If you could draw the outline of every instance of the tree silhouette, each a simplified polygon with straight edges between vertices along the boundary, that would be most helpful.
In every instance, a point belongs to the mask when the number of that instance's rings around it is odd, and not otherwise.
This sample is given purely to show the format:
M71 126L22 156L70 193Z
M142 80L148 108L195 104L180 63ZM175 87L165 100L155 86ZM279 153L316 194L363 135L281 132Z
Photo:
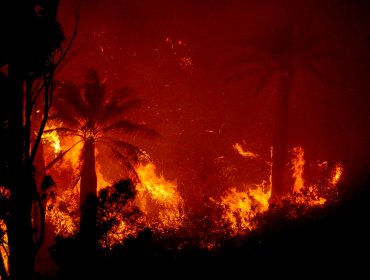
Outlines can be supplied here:
M292 85L298 71L303 71L313 75L321 81L331 85L333 81L318 69L313 63L327 55L323 52L318 52L314 51L314 47L320 41L304 32L298 32L293 25L286 23L269 26L265 33L245 39L243 43L245 47L245 51L234 59L230 64L240 69L227 79L231 81L243 78L248 75L259 73L259 80L255 89L256 94L258 94L269 85L273 83L277 96L277 100L274 133L273 135L272 176L272 185L271 202L279 202L285 190L285 185L284 178L287 150L289 114L289 101L292 89Z
M2 150L0 163L1 184L9 193L9 206L7 214L1 219L5 222L9 248L8 260L9 268L8 275L2 275L2 278L19 279L32 279L34 273L35 257L43 241L44 223L44 213L39 191L35 181L34 171L34 161L48 116L52 98L54 73L67 54L77 30L78 12L76 16L76 28L71 40L65 50L62 45L64 37L60 24L57 20L58 0L45 1L41 0L30 1L17 0L13 1L2 1L0 8L0 34L2 38L2 43L0 49L0 67L5 70L1 75L0 84L1 93L5 100L2 106L1 122ZM35 118L35 102L41 103L41 117L35 138L31 128Z
M135 182L138 178L134 166L141 161L150 159L145 151L130 143L125 138L129 135L140 135L148 137L155 137L160 136L156 131L142 124L138 124L128 120L127 115L129 111L142 105L144 100L131 97L134 91L130 88L122 88L114 90L108 95L105 90L105 85L101 83L97 71L93 69L88 69L85 74L85 84L82 90L76 85L68 81L60 81L58 91L54 103L55 114L50 116L50 120L59 121L59 126L45 132L57 131L62 136L76 136L76 142L52 161L46 168L48 168L60 159L79 143L84 143L80 156L81 168L79 172L80 186L80 203L81 207L80 218L80 233L82 238L91 239L88 246L94 246L92 242L96 243L93 232L96 227L96 215L94 198L97 192L96 157L96 150L105 146L125 171L127 176Z

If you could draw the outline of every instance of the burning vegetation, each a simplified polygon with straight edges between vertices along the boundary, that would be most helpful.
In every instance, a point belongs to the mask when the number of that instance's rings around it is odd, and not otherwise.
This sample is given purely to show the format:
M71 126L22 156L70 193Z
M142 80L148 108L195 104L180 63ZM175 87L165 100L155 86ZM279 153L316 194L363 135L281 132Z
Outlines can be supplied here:
M198 240L198 247L212 249L218 247L217 243L222 241L226 237L242 237L257 229L270 208L271 188L271 160L273 152L271 148L271 158L266 160L270 175L258 184L244 184L240 186L230 186L218 197L210 197L208 207L213 209L210 217L203 217L210 220L210 224L207 228L212 234L212 238L208 237L202 233L193 232L188 229L197 229L196 221L191 219L190 210L191 206L187 205L178 187L177 182L167 180L161 175L157 174L155 166L153 162L137 164L134 167L137 180L127 179L109 184L98 169L97 176L97 185L98 205L97 226L102 230L98 241L102 248L109 249L119 244L123 244L127 238L137 237L140 232L149 229L158 237L170 234L178 234L180 240L203 236L203 240ZM303 147L297 146L292 149L291 154L290 188L284 195L277 207L289 206L291 210L288 214L289 218L296 219L300 213L314 207L323 207L328 203L335 201L338 193L337 185L341 181L344 169L340 163L336 163L330 168L327 163L318 163L315 168L321 172L317 181L313 182L305 178L305 160ZM76 235L80 226L79 195L80 182L68 188L58 188L54 197L49 198L47 205L47 221L52 225L55 235L68 237ZM70 142L67 138L63 141L64 136L60 135L54 130L53 134L47 134L44 139L44 144L50 146L50 158L56 157L66 149L62 145L61 150L54 148L64 142L67 148ZM79 153L66 153L63 162L58 165L59 172L64 169L78 170L80 166ZM243 150L243 146L237 143L230 146L241 156L252 161L262 157L254 152Z

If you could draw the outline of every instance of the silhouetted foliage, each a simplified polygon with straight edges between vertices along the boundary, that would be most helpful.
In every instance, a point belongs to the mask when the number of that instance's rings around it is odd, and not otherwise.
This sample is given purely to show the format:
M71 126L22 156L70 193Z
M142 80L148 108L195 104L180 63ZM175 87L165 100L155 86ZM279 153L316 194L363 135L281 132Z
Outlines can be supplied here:
M229 82L233 82L249 76L257 75L258 82L254 92L259 95L268 85L273 84L277 92L275 123L272 142L272 186L271 203L279 202L284 193L290 191L285 189L287 185L284 176L286 169L286 160L288 149L288 132L289 122L290 100L291 93L293 89L293 83L299 71L312 75L320 81L332 86L334 81L319 69L315 64L321 59L333 54L335 50L330 50L330 53L317 48L319 40L314 36L306 31L300 30L290 22L284 20L271 24L264 30L249 38L243 39L242 44L245 50L228 64L238 70L226 80Z
M135 187L131 180L127 179L119 181L112 186L105 188L99 192L97 212L97 237L100 242L107 249L111 248L108 241L108 234L115 234L112 230L113 228L118 226L120 222L134 223L141 214L140 210L133 203L136 193Z
M54 73L67 54L77 30L77 24L71 40L64 50L62 43L65 38L57 18L58 0L46 1L42 0L28 1L17 0L13 1L3 1L0 5L0 33L2 40L0 51L0 67L2 72L0 76L0 88L4 101L1 106L1 120L0 135L1 141L0 166L1 186L8 190L10 199L8 215L6 221L9 250L9 278L14 279L31 279L33 275L35 256L43 241L44 235L44 209L38 186L35 177L35 159L48 116L52 98ZM75 18L78 23L78 10ZM40 104L41 108L36 108L36 104ZM37 117L36 110L41 112Z

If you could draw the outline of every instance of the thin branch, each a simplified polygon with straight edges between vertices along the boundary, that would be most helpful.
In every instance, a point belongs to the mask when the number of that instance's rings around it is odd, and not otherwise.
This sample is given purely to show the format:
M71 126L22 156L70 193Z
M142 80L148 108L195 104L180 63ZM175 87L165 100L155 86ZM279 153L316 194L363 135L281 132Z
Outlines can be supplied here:
M61 153L54 159L46 165L44 169L45 171L49 169L57 162L63 158L65 154L66 154L78 144L82 142L84 140L81 140L79 141L74 144L68 149L65 151Z

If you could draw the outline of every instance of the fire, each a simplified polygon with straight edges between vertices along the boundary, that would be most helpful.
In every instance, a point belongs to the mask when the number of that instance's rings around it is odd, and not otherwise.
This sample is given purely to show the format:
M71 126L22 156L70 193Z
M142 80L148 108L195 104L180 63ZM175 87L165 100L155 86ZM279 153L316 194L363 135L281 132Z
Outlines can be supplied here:
M258 225L258 221L257 218L259 214L265 212L269 209L269 205L268 201L271 195L271 187L265 180L262 183L257 185L253 188L250 188L244 191L238 192L235 187L228 190L225 196L221 197L221 201L217 203L221 206L223 210L221 218L221 225L229 225L227 231L233 236L245 234L248 231L256 229Z
M50 198L47 203L46 208L46 220L53 225L54 229L54 233L63 237L67 237L76 234L78 230L79 220L79 197L77 191L73 190L67 190L58 195L54 198Z
M330 197L331 191L330 192L331 187L335 187L339 181L342 173L343 172L343 168L341 164L336 164L332 172L331 178L329 180L329 184L314 182L306 186L303 177L305 163L304 156L304 149L299 146L292 149L292 157L291 161L292 165L292 178L294 179L294 183L292 191L286 195L286 199L287 199L292 203L309 206L321 206L325 204ZM318 165L322 167L323 163Z
M344 169L342 165L343 164L337 163L337 165L336 163L332 172L332 175L330 179L330 184L335 187L340 181L343 173Z
M58 132L54 130L50 132L43 133L42 138L43 142L48 144L54 148L54 153L57 154L61 151L61 146L59 137L57 133ZM47 126L46 125L45 130L53 129Z
M118 217L119 223L112 228L108 234L105 246L110 246L113 244L121 242L129 236L135 236L142 228L147 227L162 233L169 229L177 230L181 227L185 217L184 210L184 202L177 189L176 183L167 181L163 176L157 176L155 172L155 165L151 163L146 165L141 165L136 168L141 182L136 186L138 194L132 204L128 203L127 209L131 208L135 206L141 211L142 217L133 223L128 222L122 218ZM70 236L75 234L78 230L79 218L79 200L78 191L68 190L65 191L53 201L49 202L48 207L47 218L50 223L54 225L55 234L63 236Z
M9 269L9 265L8 252L9 252L8 241L7 227L4 221L0 219L0 257L1 257L5 267L6 272L8 273Z
M9 261L8 257L9 257L8 236L6 222L5 224L4 218L0 218L0 256L2 259L6 272L8 272L9 266ZM8 202L10 198L10 193L9 189L5 188L4 186L0 186L0 203L8 203Z
M291 161L293 166L292 167L293 175L291 176L295 179L294 182L293 190L296 192L300 192L301 189L304 188L304 183L303 174L305 162L304 157L304 151L302 147L294 147L293 150L292 154L293 156Z
M107 207L108 218L114 218L116 222L98 243L104 248L111 248L116 244L121 244L130 236L134 237L145 228L151 229L154 233L162 235L173 231L178 232L186 226L190 226L188 216L185 211L185 203L178 189L177 182L168 180L161 175L157 175L156 166L152 163L135 166L139 181L135 186L136 194L134 198L127 203L122 211L118 213L114 205ZM209 217L211 221L212 238L202 237L198 245L209 249L217 247L217 240L223 236L242 236L258 227L263 216L269 209L269 201L271 194L271 171L272 167L271 159L266 161L269 172L269 178L263 178L261 184L253 184L246 182L240 186L234 185L225 191L221 197L209 199L213 206L213 212ZM304 149L299 146L292 149L291 167L291 175L293 180L290 192L286 194L283 200L291 205L306 209L326 204L336 190L334 187L340 182L344 169L340 163L336 164L330 172L326 163L318 168L325 168L326 174L330 173L330 178L320 178L312 182L304 176L305 166ZM78 233L79 221L79 197L78 184L73 188L66 189L47 203L47 220L54 225L55 233L62 236L70 236ZM80 146L67 154L61 168L71 168L78 169L80 162ZM259 155L253 152L244 150L241 144L236 143L231 146L243 157L249 159L262 159ZM100 170L101 166L97 162L96 167L99 191L112 184L107 181ZM64 146L77 141L72 137L62 139L62 152ZM295 217L295 213L290 213L291 217Z
M258 156L258 155L252 152L248 151L244 151L244 150L240 144L239 143L235 143L233 146L233 147L241 156L249 158L257 158Z
M139 208L144 214L148 223L149 224L157 227L158 230L163 231L167 229L176 229L180 228L185 217L184 212L184 202L177 189L177 183L166 181L163 176L157 176L155 172L155 165L151 163L145 165L140 165L137 170L141 183L137 186L138 192L136 202Z

